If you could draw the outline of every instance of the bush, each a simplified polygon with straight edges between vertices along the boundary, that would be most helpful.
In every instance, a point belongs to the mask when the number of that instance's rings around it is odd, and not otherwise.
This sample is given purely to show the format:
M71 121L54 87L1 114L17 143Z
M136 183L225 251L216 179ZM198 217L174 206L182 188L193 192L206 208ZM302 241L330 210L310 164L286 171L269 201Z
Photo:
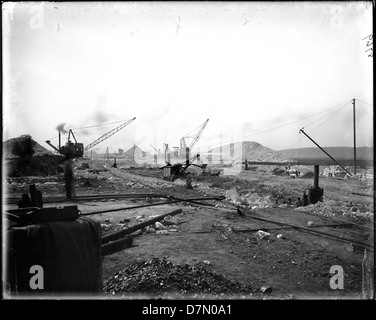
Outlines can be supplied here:
M11 152L21 158L29 158L34 154L33 143L32 137L29 135L23 135L17 139L13 144Z

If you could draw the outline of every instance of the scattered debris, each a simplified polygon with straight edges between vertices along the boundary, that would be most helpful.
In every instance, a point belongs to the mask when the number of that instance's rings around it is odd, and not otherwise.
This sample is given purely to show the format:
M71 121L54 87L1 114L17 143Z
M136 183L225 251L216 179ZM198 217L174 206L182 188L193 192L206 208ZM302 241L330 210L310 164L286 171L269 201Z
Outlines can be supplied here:
M168 234L169 233L168 230L158 230L157 229L156 234Z
M155 229L160 230L164 230L165 228L165 226L159 222L156 222L154 226L155 226Z
M148 261L142 261L129 266L122 270L117 272L104 281L103 291L108 295L114 295L132 293L140 293L159 294L163 292L170 292L175 291L183 294L202 293L213 294L217 295L225 293L248 293L254 291L250 286L241 284L241 283L227 279L226 277L211 270L205 262L197 263L194 265L185 264L179 265L175 265L171 262L164 259L155 258ZM266 289L263 293L268 293L271 289Z
M262 230L260 230L256 232L255 235L258 239L262 240L262 239L266 238L266 239L270 237L271 234Z
M227 190L226 193L225 198L226 196L226 200L233 201L237 201L239 200L239 196L238 192L234 189L230 189L232 190Z
M271 294L273 289L271 288L273 287L266 286L262 286L260 289L261 292L265 294Z
M177 220L170 216L166 216L168 217L165 217L163 221L164 225L177 225Z

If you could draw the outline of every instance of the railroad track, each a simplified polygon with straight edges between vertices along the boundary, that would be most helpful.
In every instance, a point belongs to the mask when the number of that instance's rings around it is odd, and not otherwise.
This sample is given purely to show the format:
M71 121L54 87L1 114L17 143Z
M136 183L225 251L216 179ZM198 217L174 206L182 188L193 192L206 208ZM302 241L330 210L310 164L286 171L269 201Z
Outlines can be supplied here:
M261 225L257 230L253 229L233 229L234 232L255 232L258 230L272 230L293 229L298 231L316 235L316 236L329 238L343 242L348 243L359 246L368 250L374 250L373 241L369 241L365 242L360 240L360 241L350 237L357 235L353 234L349 237L344 237L334 234L315 229L323 227L332 228L348 228L351 226L368 231L368 235L372 235L373 229L355 223L344 221L336 221L328 217L325 217L330 221L331 219L334 223L314 226L309 228L267 218L251 213L244 211L245 215L253 219L277 225L282 227L270 228L263 228ZM221 211L236 211L236 208L209 208Z
M350 235L350 239L349 237L345 237L331 233L329 233L319 230L315 230L315 228L309 228L296 225L271 219L260 217L247 213L246 215L256 220L263 221L270 223L272 223L283 226L287 228L292 228L299 231L323 237L334 239L342 242L349 243L362 247L369 250L374 250L373 242L369 241L366 242L357 240L351 237L356 235L354 234ZM337 227L335 228L341 227L345 228L352 223L347 223L339 224L332 225L324 225L321 227Z
M69 201L74 202L89 201L97 200L120 199L126 199L149 198L165 198L169 196L165 194L145 193L128 193L126 194L101 194L83 195L79 195L73 198ZM65 197L60 197L48 196L43 198L43 203L59 203L68 201ZM22 197L8 197L5 202L7 204L16 204Z

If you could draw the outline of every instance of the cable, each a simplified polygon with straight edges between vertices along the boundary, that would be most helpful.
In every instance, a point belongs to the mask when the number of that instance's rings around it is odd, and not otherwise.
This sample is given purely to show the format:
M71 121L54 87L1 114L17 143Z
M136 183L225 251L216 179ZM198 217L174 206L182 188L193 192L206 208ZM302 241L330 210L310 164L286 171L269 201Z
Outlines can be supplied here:
M290 149L291 147L299 142L300 142L304 139L303 138L302 136L301 138L298 139L300 140L298 140L289 146L284 149Z
M373 105L365 102L361 100L358 99L354 99L362 103L373 107Z
M55 137L48 139L51 140L55 139L59 136L55 136Z
M122 121L118 121L110 123L103 124L90 126L78 128L71 129L74 130L78 130L91 128L96 127L108 125L114 124L127 121L128 120L120 120Z
M327 114L312 122L307 125L303 126L306 128L319 121L329 116L330 117L334 114L341 110L350 103L348 102L342 106L338 107L338 110L335 110L328 114Z
M337 113L347 106L349 103L350 102L346 102L342 107L339 107L339 109L332 112L328 115L325 115L325 116L318 119L309 124L304 126L306 128L320 120L325 118L327 117L329 117L325 120L315 128L310 131L309 133L311 133L313 132L331 118ZM292 144L288 147L285 149L290 149L291 147L292 146L299 142L300 142L304 139L303 138L302 136L301 138Z
M313 133L316 130L331 118L340 111L346 107L346 105L344 106L340 109L335 112L327 119L320 124L315 128L310 131L309 133Z
M373 119L373 116L370 115L365 108L360 105L356 106L358 107L361 107L368 116Z
M351 100L349 101L343 102L335 106L319 112L301 119L284 124L280 126L269 129L252 134L244 136L241 137L242 141L245 137L246 138L264 133L278 129L295 123L302 121L315 116L319 114L323 113L338 107L341 106L348 104ZM234 141L230 141L230 140L226 143L231 143ZM224 144L226 144L225 142Z

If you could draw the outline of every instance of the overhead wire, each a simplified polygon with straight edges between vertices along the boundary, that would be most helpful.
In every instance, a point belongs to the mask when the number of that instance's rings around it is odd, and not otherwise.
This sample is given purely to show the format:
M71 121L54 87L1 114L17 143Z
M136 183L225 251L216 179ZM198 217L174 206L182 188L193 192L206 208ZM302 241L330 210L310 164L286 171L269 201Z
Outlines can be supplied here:
M359 105L356 107L360 107L364 112L367 116L373 119L373 116L368 113L368 112L363 106Z
M320 118L304 126L304 128L306 128L323 119L325 119L315 128L309 131L308 133L311 133L318 129L321 126L336 114L340 111L344 109L349 103L350 101L347 102L343 104L345 105L342 104L335 110L330 113L325 115L324 117L320 117ZM286 148L287 149L289 149L294 145L303 140L303 137L300 137L298 140Z
M73 130L78 130L91 128L103 126L114 124L118 124L117 123L128 121L126 120L122 120L118 121L104 124L95 125L84 127L76 128L71 129Z
M330 119L339 112L344 109L347 105L344 106L338 110L337 110L330 115L329 117L316 127L310 131L309 132L309 133L313 133L315 131Z
M248 135L242 136L241 139L242 139L257 135L271 131L276 130L289 125L308 119L333 109L342 107L343 106L348 104L351 100L347 100L347 101L341 103L334 106L321 111L303 118L301 119L290 122L276 127L261 131ZM231 140L228 140L230 141L223 143L225 144L235 142ZM222 141L221 144L222 145L223 145ZM314 120L313 124L315 122Z
M373 106L373 105L363 101L356 98L355 100L367 105L371 106L372 108Z
M102 124L89 126L76 128L71 129L71 130L75 130L75 131L91 128L103 126L115 124L127 121L128 120L122 120L118 121L109 123ZM54 137L49 139L50 140L56 139L58 136L58 135Z

